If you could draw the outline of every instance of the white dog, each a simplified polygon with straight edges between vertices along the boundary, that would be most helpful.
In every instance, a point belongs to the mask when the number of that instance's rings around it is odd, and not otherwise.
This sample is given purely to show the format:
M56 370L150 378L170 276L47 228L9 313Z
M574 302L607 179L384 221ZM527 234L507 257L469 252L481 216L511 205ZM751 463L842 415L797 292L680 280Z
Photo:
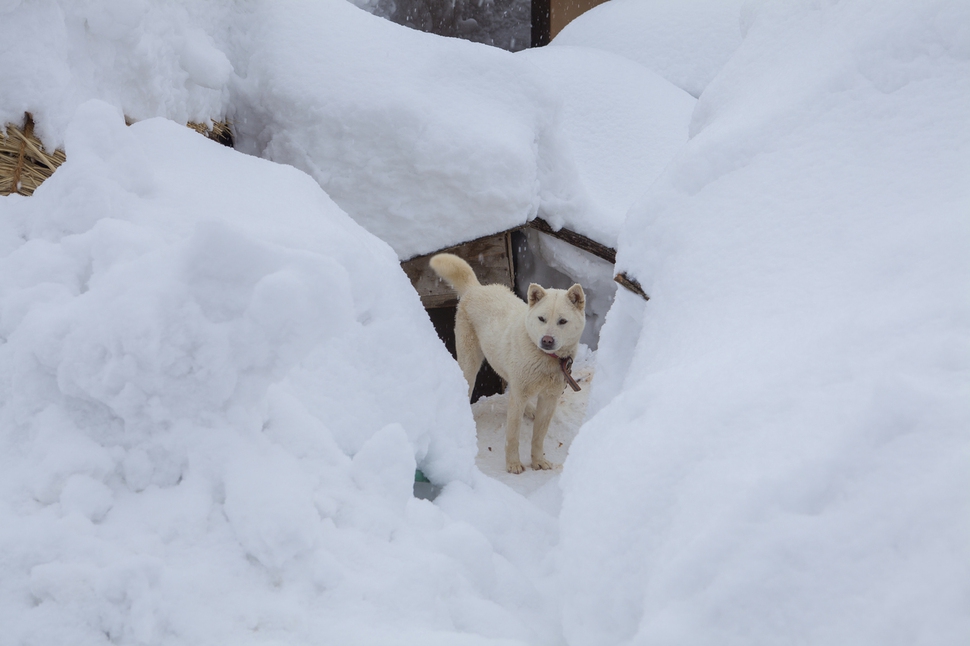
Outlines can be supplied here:
M550 469L555 466L544 458L543 442L559 398L566 384L580 390L569 370L585 325L585 295L581 285L575 284L567 290L545 289L534 283L528 287L528 305L504 285L481 285L467 262L453 254L437 254L430 260L431 267L457 291L460 299L456 317L456 339L457 359L469 386L470 398L483 357L508 384L509 396L506 443L506 466L511 474L525 471L519 456L519 429L528 401L537 396L531 452L532 469Z

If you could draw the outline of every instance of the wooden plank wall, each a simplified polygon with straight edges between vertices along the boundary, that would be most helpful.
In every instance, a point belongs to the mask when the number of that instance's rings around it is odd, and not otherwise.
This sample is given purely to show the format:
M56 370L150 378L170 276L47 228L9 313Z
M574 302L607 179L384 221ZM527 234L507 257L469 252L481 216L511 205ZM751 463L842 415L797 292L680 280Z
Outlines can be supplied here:
M484 284L503 284L514 290L514 280L513 257L511 247L511 232L505 232L482 238L454 247L442 250L435 253L452 253L466 260L472 267L480 282ZM434 253L415 257L402 263L402 267L421 297L422 303L426 309L457 306L458 296L449 285L439 278L428 264Z

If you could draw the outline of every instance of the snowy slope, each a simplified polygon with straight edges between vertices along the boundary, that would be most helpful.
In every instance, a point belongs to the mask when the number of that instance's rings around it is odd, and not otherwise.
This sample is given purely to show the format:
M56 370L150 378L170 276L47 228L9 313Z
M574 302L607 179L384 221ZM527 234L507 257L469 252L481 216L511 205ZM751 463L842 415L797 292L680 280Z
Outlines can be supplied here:
M970 637L970 516L970 253L970 124L970 13L966 2L769 3L755 13L743 44L702 96L693 117L691 142L632 211L620 236L618 266L640 279L652 299L647 303L621 291L604 327L589 420L575 440L564 470L561 557L564 629L569 644L965 644Z

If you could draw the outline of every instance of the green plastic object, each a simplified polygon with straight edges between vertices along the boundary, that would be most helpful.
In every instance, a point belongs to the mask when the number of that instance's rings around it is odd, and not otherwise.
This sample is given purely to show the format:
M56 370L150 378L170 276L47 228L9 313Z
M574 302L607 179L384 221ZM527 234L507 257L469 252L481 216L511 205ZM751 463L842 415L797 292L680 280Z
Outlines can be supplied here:
M417 498L433 501L441 491L441 486L433 484L423 473L420 469L415 471L415 481L413 487L413 495Z

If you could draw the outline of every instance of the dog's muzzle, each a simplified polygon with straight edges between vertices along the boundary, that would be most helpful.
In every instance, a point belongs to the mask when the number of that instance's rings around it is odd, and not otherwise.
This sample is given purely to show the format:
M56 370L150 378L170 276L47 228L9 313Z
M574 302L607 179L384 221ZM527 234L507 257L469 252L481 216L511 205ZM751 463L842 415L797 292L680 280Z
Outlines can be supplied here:
M555 338L549 335L544 335L540 340L540 345L542 350L548 351L554 349L556 343Z

